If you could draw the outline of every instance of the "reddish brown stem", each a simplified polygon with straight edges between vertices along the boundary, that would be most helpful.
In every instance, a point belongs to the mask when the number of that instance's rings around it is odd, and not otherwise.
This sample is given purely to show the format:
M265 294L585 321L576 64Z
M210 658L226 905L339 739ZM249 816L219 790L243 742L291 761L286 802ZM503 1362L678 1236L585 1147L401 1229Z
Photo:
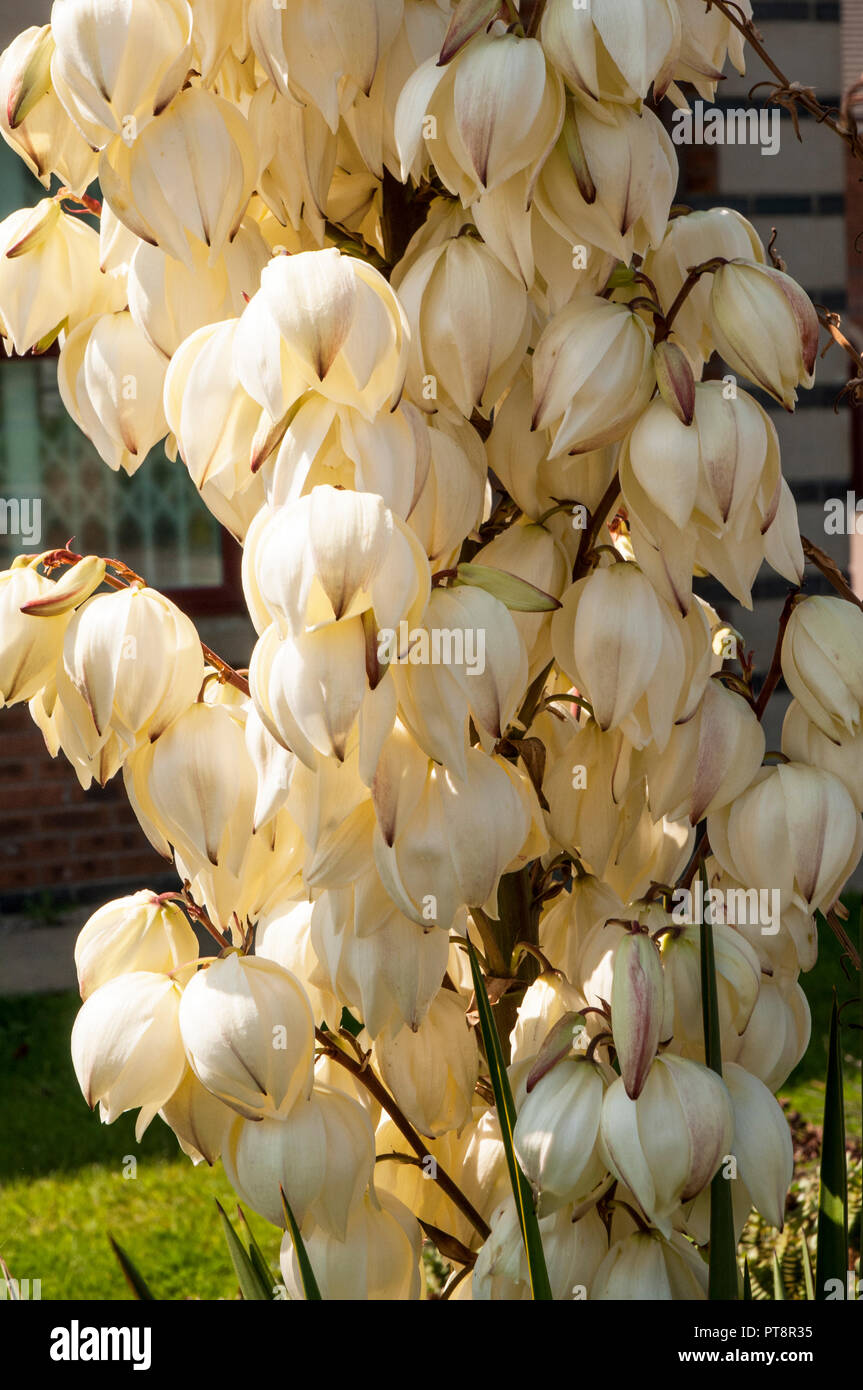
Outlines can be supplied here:
M769 670L755 704L755 711L760 721L762 719L770 699L777 686L782 674L781 661L782 644L789 619L800 592L794 589L786 598L780 618L776 642Z
M365 1087L391 1118L402 1135L421 1160L431 1159L430 1171L434 1174L434 1179L456 1207L471 1223L484 1240L488 1238L491 1230L481 1215L445 1171L437 1159L431 1153L417 1132L403 1114L395 1101L367 1062L361 1063L350 1057L333 1042L331 1035L321 1029L316 1029L316 1038L325 1049L327 1055L344 1068Z

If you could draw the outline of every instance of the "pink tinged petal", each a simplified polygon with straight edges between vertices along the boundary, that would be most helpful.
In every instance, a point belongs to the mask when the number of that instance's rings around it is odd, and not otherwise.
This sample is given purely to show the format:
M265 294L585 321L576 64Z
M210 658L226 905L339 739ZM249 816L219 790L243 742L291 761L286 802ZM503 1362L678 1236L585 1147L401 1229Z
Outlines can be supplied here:
M790 305L799 331L803 362L807 378L811 378L817 358L820 328L816 312L809 297L798 283L792 277L765 267L766 271L779 286Z
M311 493L311 514L309 520L309 540L314 571L337 620L346 612L359 591L368 591L390 548L394 526L392 515L380 499L372 494L354 494L327 487L317 487Z
M640 933L629 933L621 942L615 956L611 1004L614 1039L625 1089L630 1099L638 1099L659 1046L664 1004L663 970L657 948L647 935Z
M637 1103L627 1096L621 1078L610 1086L604 1097L601 1119L601 1140L613 1172L630 1190L647 1213L652 1214L656 1204L656 1189L651 1167L646 1159L640 1136Z
M292 353L311 366L320 382L325 379L350 330L356 308L357 284L350 259L333 250L277 258L264 270L261 281L261 292L277 326Z
M654 362L659 390L663 399L685 426L692 425L695 407L695 380L689 361L681 349L675 344L666 341L657 345L654 356Z
M438 62L442 66L450 62L473 36L489 26L501 8L500 0L461 0L454 11L442 45Z
M688 1133L691 1157L688 1178L679 1197L684 1202L705 1188L718 1169L724 1155L730 1151L733 1138L733 1114L730 1097L724 1083L715 1073L699 1063L665 1053L660 1061L670 1076Z
M454 111L457 126L481 185L486 188L493 179L496 163L505 160L507 149L524 138L539 113L546 82L545 58L540 44L535 40L505 35L477 42L458 66L453 89Z

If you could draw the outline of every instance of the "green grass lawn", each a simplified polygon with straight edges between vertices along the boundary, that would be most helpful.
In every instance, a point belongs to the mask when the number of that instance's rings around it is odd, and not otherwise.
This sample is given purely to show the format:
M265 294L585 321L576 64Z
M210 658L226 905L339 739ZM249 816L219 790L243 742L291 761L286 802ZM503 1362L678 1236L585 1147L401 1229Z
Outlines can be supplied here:
M42 1299L123 1299L132 1297L106 1238L109 1231L138 1266L157 1298L236 1298L237 1288L214 1199L218 1198L231 1217L235 1215L236 1199L220 1167L194 1166L179 1148L174 1135L157 1116L139 1146L134 1139L134 1115L125 1115L109 1127L88 1110L77 1085L69 1053L69 1037L80 1001L74 993L0 1000L0 1252L16 1279L40 1279ZM279 1232L252 1213L246 1213L278 1280ZM124 1177L130 1155L137 1160L136 1177Z
M125 1299L131 1296L107 1240L108 1231L125 1248L159 1299L235 1299L237 1288L213 1198L233 1216L237 1202L220 1168L193 1167L161 1120L155 1119L139 1147L134 1140L134 1116L126 1115L107 1128L87 1108L75 1080L69 1052L70 1033L79 1002L74 993L0 1000L0 1252L16 1279L41 1279L43 1299ZM840 947L825 929L817 968L802 980L813 1014L812 1040L806 1056L781 1092L810 1123L821 1122L829 1019L834 983L841 1001L854 999L859 985L847 981L839 965ZM861 1133L860 1033L843 1027L848 1137ZM251 1224L277 1280L279 1233L250 1212ZM136 1177L125 1177L130 1156L137 1160ZM852 1006L842 1016L847 1025L856 1017Z
M812 1034L806 1054L780 1091L809 1123L822 1124L828 1041L834 986L840 1005L845 1005L841 1014L846 1108L846 1130L849 1137L859 1138L863 1129L863 1097L861 1093L861 1058L863 1054L863 1033L859 1026L863 1020L860 995L862 981L852 972L847 977L841 964L842 948L825 922L820 921L819 960L813 970L800 978L812 1015ZM845 929L859 951L861 946L860 919L860 898L849 895L847 903L852 912Z

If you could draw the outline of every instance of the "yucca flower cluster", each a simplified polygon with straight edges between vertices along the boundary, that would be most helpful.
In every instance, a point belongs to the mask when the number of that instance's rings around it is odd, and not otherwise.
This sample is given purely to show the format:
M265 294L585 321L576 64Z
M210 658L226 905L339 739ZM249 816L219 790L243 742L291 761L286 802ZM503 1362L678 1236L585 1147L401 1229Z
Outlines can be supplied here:
M682 82L711 97L727 57L743 70L740 36L722 13L694 0L491 1L459 0L55 0L51 25L24 31L0 59L1 132L46 186L46 198L0 223L0 329L7 352L58 350L63 403L109 467L133 473L161 441L243 549L243 592L257 636L246 677L203 648L190 619L118 562L61 551L21 556L0 578L0 705L26 702L52 756L62 751L85 788L120 774L143 832L180 875L177 894L138 893L103 906L84 926L75 949L82 999L71 1048L82 1092L106 1122L137 1109L139 1134L159 1115L194 1163L221 1161L240 1199L280 1227L292 1211L325 1299L419 1299L423 1233L445 1234L454 1298L530 1299L527 1258L478 1021L467 941L483 964L517 1108L513 1150L533 1192L552 1294L557 1299L704 1299L711 1179L727 1171L738 1234L753 1206L779 1228L793 1165L789 1131L774 1095L807 1048L811 1023L798 976L816 962L815 911L830 909L863 852L863 614L845 598L800 597L787 616L780 663L792 695L780 758L770 757L740 642L692 585L708 573L746 608L763 561L798 588L805 560L774 427L750 386L789 408L812 383L819 328L814 306L737 212L675 209L676 151L655 109L686 102ZM706 1063L697 887L710 897L723 1074ZM286 1232L281 1267L290 1298L304 1297L297 1251ZM192 921L210 929L217 953L201 958ZM703 379L714 350L734 375Z

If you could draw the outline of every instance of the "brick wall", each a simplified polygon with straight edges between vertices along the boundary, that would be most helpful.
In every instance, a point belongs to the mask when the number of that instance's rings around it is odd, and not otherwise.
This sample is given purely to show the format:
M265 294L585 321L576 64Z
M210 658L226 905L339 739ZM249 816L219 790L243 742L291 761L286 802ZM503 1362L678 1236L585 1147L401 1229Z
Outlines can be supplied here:
M58 897L69 888L85 884L119 883L150 887L172 870L153 850L140 829L126 798L120 773L103 790L95 786L83 793L74 771L62 755L51 760L25 706L0 711L0 901L54 890Z

